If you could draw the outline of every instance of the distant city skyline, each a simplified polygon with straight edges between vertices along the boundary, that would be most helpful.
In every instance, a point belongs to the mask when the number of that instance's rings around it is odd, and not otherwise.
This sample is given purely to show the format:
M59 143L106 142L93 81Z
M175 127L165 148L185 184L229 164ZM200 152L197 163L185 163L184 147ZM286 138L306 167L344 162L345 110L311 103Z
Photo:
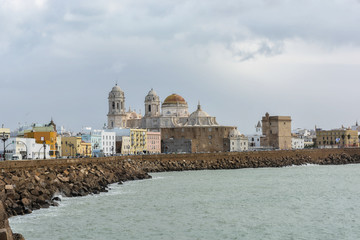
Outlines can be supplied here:
M188 103L190 112L195 111L199 100L204 111L215 117L220 125L237 126L242 134L254 133L256 124L267 111L272 115L291 116L293 129L298 128L314 129L315 125L324 129L352 126L360 117L357 107L360 70L360 33L357 26L360 21L360 1L354 0L334 1L309 1L293 2L280 0L264 1L224 1L215 0L203 2L191 1L149 1L70 1L52 2L44 0L25 0L1 1L0 16L0 58L0 84L1 88L0 123L13 130L20 124L48 123L52 117L56 124L75 131L87 126L100 129L107 121L108 93L116 82L125 93L127 110L130 107L144 114L144 99L151 87L159 94L161 102L172 93L180 94Z

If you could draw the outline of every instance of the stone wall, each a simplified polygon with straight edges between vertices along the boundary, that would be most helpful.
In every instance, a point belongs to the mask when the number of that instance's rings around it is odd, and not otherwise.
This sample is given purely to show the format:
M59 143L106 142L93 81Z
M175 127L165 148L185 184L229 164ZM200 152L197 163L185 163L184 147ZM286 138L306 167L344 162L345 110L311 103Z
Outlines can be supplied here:
M189 127L161 128L161 140L176 139L188 139L192 141L191 148L191 152L224 152L229 150L228 143L224 140L228 138L231 131L237 127L225 126L193 126Z

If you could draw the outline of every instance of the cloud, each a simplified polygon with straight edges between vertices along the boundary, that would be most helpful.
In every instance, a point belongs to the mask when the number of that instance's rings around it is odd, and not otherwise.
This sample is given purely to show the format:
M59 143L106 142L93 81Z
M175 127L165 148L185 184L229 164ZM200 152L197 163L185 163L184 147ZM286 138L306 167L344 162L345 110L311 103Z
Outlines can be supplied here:
M10 126L24 118L21 112L34 112L27 117L34 117L33 121L43 122L49 113L65 125L79 127L85 118L92 124L101 125L106 120L107 94L116 80L126 92L127 104L143 109L143 98L152 86L163 98L174 91L186 95L188 102L196 107L197 99L201 101L208 112L217 116L221 123L238 126L242 132L251 132L253 126L265 111L276 113L294 113L308 111L314 114L324 103L345 106L348 101L338 100L332 95L338 91L349 91L349 101L355 101L356 78L359 74L360 33L357 26L360 21L360 6L357 0L304 1L274 0L192 1L188 0L156 1L135 0L115 1L40 1L0 0L0 57L7 60L0 65L0 85L7 90L5 95L9 98L18 97L4 109ZM300 116L299 122L303 122L305 126L314 126L305 116ZM345 118L335 117L331 124L335 127ZM25 106L29 96L35 97L35 103ZM49 111L39 111L38 102ZM332 112L325 109L324 120ZM348 118L359 118L354 113ZM297 107L297 112L291 106Z

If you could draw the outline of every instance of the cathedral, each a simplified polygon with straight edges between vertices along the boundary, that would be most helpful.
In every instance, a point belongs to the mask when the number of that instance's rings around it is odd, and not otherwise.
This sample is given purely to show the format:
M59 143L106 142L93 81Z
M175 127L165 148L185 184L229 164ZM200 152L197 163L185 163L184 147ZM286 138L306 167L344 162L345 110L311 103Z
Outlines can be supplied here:
M108 129L119 128L138 128L147 129L150 131L157 131L161 132L161 142L162 152L167 153L184 153L242 151L247 150L247 138L240 134L235 126L222 126L217 123L216 118L211 116L202 110L200 103L198 104L197 109L193 112L189 114L188 104L183 97L177 94L171 94L161 103L160 99L156 92L152 89L147 94L144 101L145 108L145 112L143 116L130 109L126 111L125 104L125 97L124 93L119 86L115 85L109 94L108 101L109 106L108 119Z
M117 128L142 128L146 129L159 130L163 128L185 127L196 126L217 126L216 118L209 115L201 109L200 102L198 105L197 110L190 114L189 115L188 105L184 98L176 94L172 94L165 98L164 102L161 105L160 98L152 88L145 97L144 105L145 103L145 112L144 116L135 112L130 109L126 112L125 103L125 95L121 88L116 84L112 89L108 97L109 106L108 119L108 129Z

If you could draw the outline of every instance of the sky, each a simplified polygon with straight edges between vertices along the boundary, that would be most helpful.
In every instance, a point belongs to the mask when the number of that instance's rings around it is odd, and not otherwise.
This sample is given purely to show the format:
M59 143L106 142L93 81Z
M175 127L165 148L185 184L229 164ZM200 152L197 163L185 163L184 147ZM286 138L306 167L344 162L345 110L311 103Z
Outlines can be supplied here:
M360 80L360 0L208 0L204 1L186 0L94 0L90 1L0 0L0 89L2 97L0 101L0 124L15 130L20 125L34 123L48 123L52 118L58 126L77 131L86 126L100 128L107 122L108 94L116 82L125 93L126 106L144 113L144 99L152 87L157 93L162 101L173 92L181 95L188 103L190 112L195 111L199 100L204 111L216 118L220 125L237 126L241 133L250 134L255 132L255 126L264 114L292 116L292 129L299 128L313 129L315 125L324 129L329 129L354 125L360 118L358 107Z

